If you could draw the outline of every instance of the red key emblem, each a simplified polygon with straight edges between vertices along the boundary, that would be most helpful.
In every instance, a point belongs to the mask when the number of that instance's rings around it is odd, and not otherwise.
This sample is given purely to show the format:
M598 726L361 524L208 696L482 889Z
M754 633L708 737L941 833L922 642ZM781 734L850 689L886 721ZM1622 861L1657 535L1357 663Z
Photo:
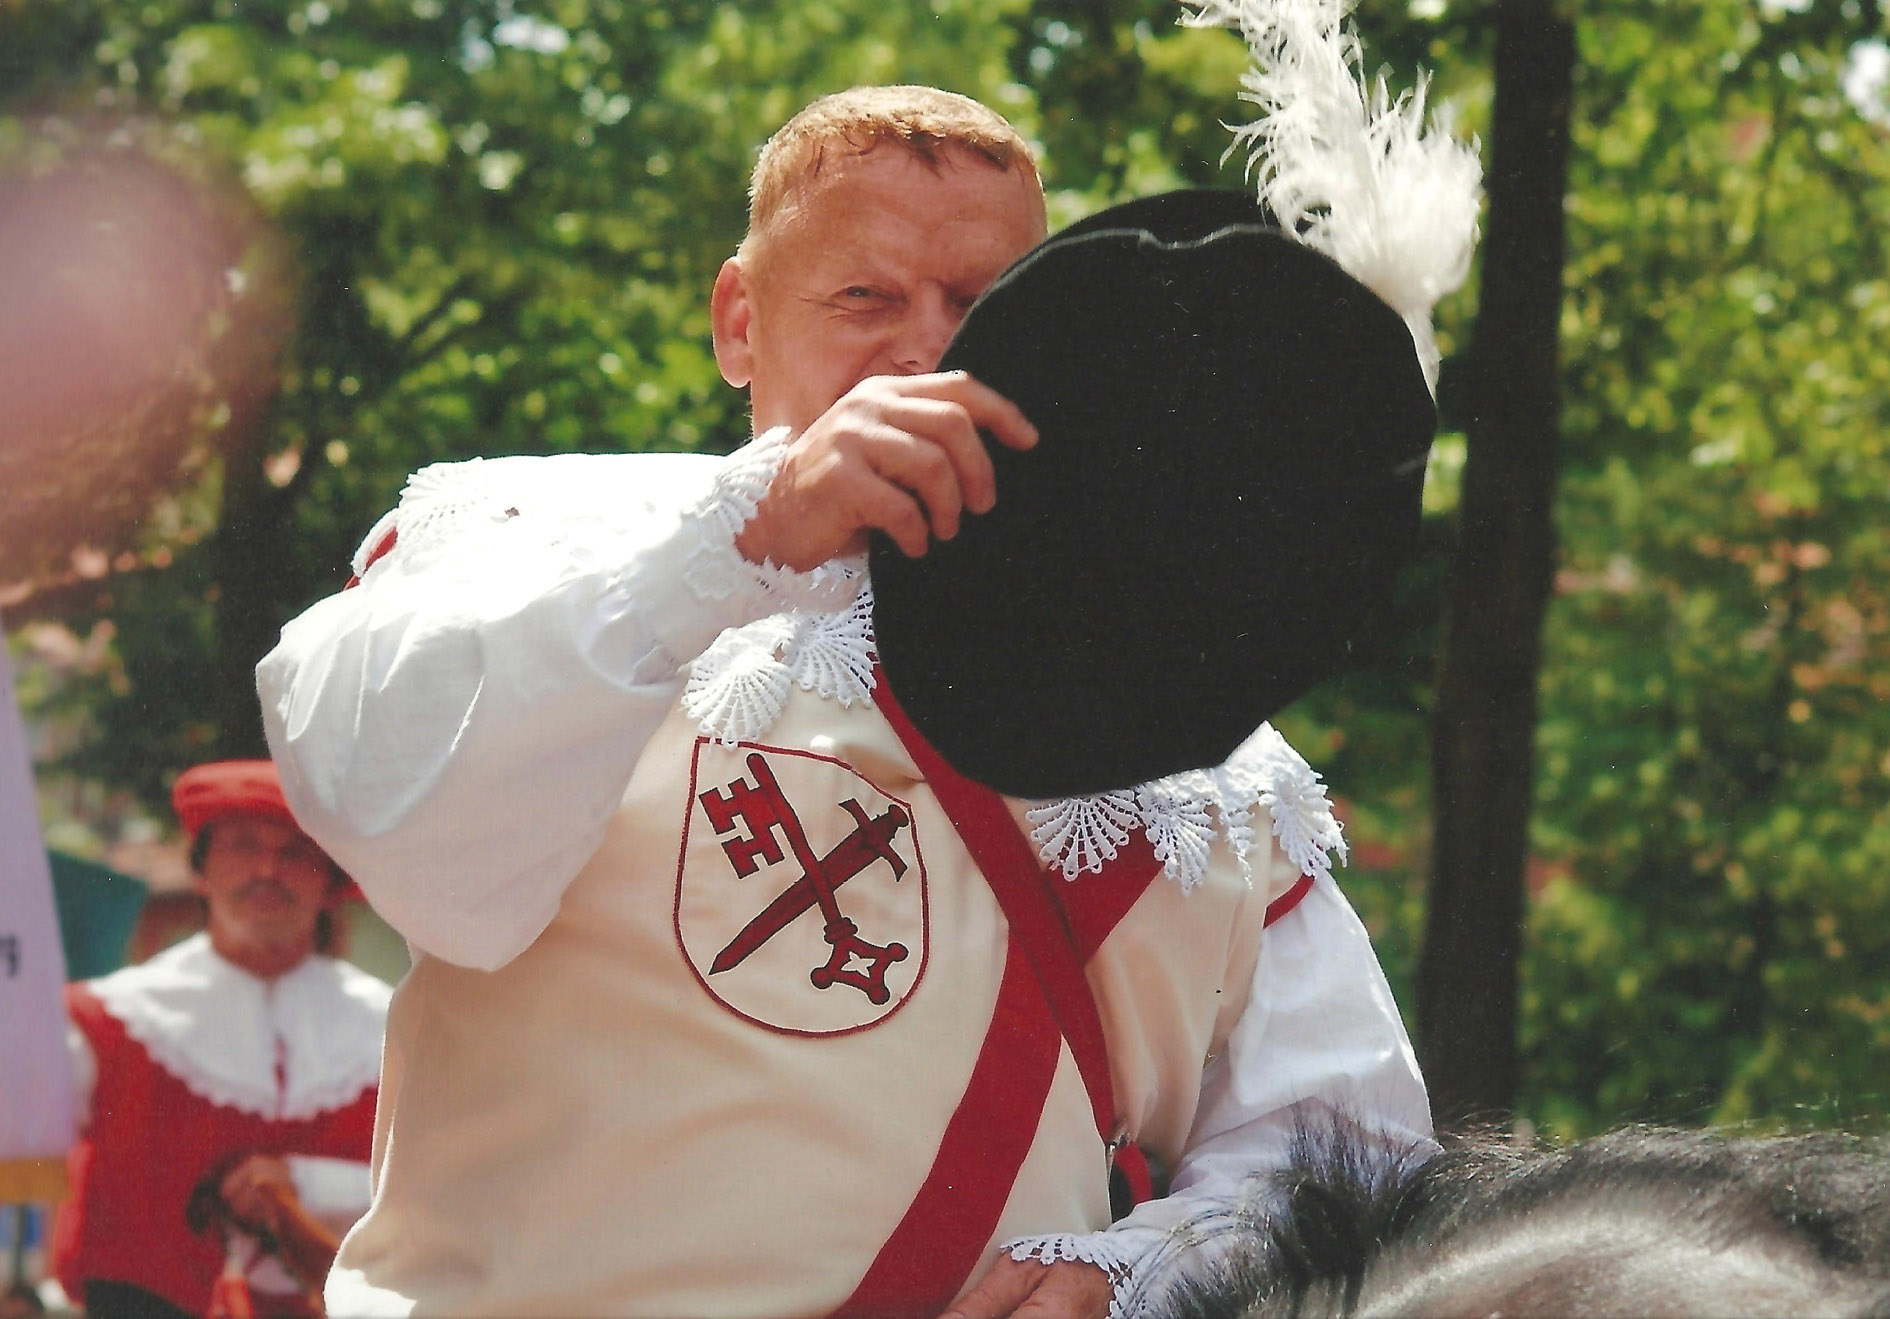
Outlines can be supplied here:
M910 810L837 761L804 753L746 747L736 752L705 743L698 748L698 775L725 766L705 791L698 776L693 805L714 836L714 847L687 841L678 899L678 929L691 964L711 995L762 1024L793 1030L856 1029L879 1018L910 990L918 972L909 968L925 929L923 881L906 879L917 855ZM798 962L806 984L821 992L840 987L857 991L859 1008L822 1008L794 998L779 978ZM778 868L795 876L757 911L740 904L753 901L748 880ZM803 812L822 799L833 803L832 814ZM816 928L801 919L811 912L820 917Z
M902 943L874 944L859 935L857 924L842 913L834 891L876 860L884 859L893 867L895 880L905 874L905 862L889 847L891 837L910 821L903 809L894 805L876 820L870 820L854 798L839 804L857 821L855 830L824 857L817 857L765 757L756 752L746 759L755 786L740 779L728 786L728 796L712 791L701 794L701 801L719 836L747 823L750 837L723 843L739 876L753 873L757 853L779 861L780 854L772 839L778 825L802 870L802 875L717 955L710 973L730 970L809 907L817 904L826 920L824 938L832 951L827 963L810 971L810 982L821 990L840 983L858 989L874 1004L885 1004L891 996L885 978L887 965L905 959L909 952ZM856 960L866 963L864 970L853 969Z

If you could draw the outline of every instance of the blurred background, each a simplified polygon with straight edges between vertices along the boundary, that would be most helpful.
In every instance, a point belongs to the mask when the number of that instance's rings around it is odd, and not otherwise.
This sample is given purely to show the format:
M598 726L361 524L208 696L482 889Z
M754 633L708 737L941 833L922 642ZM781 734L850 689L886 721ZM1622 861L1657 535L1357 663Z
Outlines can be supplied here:
M1276 720L1341 799L1353 851L1340 879L1376 935L1446 1113L1501 1114L1560 1138L1631 1120L1884 1128L1890 1041L1890 209L1890 15L1879 0L1361 0L1367 66L1407 89L1419 64L1483 146L1491 191L1481 269L1438 313L1445 364L1423 557L1349 674ZM344 582L353 549L416 466L477 455L664 448L727 451L747 435L742 397L720 384L709 347L708 286L743 231L746 177L759 142L811 96L861 82L926 81L981 97L1040 145L1055 227L1112 201L1180 185L1243 186L1242 161L1225 159L1246 50L1229 32L1183 28L1157 0L479 0L0 0L0 610L32 740L47 843L64 854L68 940L91 938L91 973L193 928L167 785L189 763L262 752L250 672L285 620ZM349 952L390 978L405 965L400 941L356 908ZM150 901L70 897L114 875L136 877Z

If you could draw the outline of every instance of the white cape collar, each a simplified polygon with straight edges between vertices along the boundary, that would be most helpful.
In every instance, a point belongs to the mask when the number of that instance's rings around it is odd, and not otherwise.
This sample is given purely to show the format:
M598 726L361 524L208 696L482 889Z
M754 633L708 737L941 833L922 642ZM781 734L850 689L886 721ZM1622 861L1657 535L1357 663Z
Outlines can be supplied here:
M86 987L160 1067L207 1101L273 1120L304 1120L349 1104L378 1081L389 986L346 963L316 954L274 981L264 981L224 960L212 949L207 933L199 933L146 961L91 982Z
M1039 803L1026 812L1041 860L1070 879L1100 869L1142 827L1167 875L1187 891L1202 882L1216 833L1225 838L1248 877L1255 810L1264 806L1281 849L1304 876L1329 876L1332 854L1346 860L1346 844L1320 778L1271 725L1263 722L1220 767L1177 774L1130 789ZM729 745L763 736L778 720L795 686L850 707L857 702L871 706L875 657L869 585L846 607L834 612L796 610L726 631L689 668L682 704L706 735Z

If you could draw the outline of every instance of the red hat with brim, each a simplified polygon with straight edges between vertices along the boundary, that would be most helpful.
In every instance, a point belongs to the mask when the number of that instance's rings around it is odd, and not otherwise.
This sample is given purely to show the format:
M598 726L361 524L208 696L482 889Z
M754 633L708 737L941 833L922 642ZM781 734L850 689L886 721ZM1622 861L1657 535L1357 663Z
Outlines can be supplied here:
M235 760L196 765L179 775L172 789L173 809L186 832L194 837L206 826L222 818L239 815L272 819L301 830L284 797L277 768L270 760ZM344 898L360 899L361 895L357 886L344 876Z

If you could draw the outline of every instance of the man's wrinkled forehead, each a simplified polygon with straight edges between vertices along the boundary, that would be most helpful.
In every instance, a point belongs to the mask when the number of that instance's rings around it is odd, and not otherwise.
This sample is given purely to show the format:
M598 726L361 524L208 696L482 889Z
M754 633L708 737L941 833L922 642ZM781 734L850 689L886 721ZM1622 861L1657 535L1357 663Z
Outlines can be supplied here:
M741 249L750 258L786 213L805 212L811 199L830 184L836 173L854 162L892 151L921 161L934 170L984 167L1016 175L1041 218L1043 190L1027 142L1003 116L973 99L927 86L857 87L818 99L788 121L762 148L751 181L749 230Z
M929 155L946 146L960 146L986 155L994 164L1035 174L1026 141L1001 114L968 97L921 85L858 87L814 100L781 127L761 148L751 181L752 218L764 220L790 177L810 171L822 150L831 144L860 153L881 140L900 142L918 154Z
M1026 198L1036 227L1036 238L1042 238L1046 226L1042 190L1034 171L996 162L989 154L955 142L942 142L920 150L902 138L877 138L859 144L843 138L824 141L808 158L807 167L786 180L765 217L757 216L741 246L742 255L754 264L773 241L833 217L818 204L826 193L861 172L862 166L889 158L909 160L938 178L1010 176L1017 180L1021 198Z

